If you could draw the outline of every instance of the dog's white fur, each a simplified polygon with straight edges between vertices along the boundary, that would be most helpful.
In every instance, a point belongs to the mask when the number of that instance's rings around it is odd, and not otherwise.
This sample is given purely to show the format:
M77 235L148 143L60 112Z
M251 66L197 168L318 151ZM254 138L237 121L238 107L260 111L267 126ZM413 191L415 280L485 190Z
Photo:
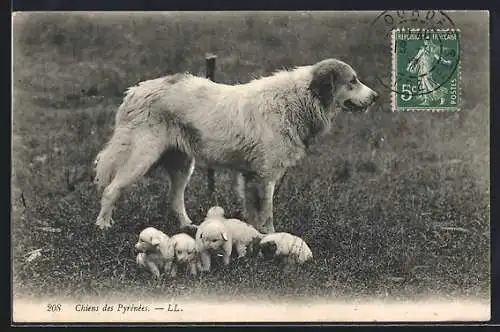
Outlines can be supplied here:
M136 257L136 263L141 267L146 268L152 273L155 278L160 278L161 272L164 271L165 264L165 260L160 252L139 252Z
M240 220L232 218L231 219L225 218L223 208L219 206L214 206L209 209L205 219L199 226L196 233L196 240L200 255L203 271L209 271L211 266L211 261L212 255L221 255L225 265L229 265L233 247L240 258L246 255L247 247L255 238L262 238L263 234L259 232L252 226Z
M149 269L156 278L160 278L161 271L164 271L166 261L163 257L160 251L161 245L169 241L169 236L154 227L148 227L140 232L138 241L135 245L135 249L139 252L136 257L136 262L138 265Z
M166 262L165 265L165 272L170 271L170 275L174 278L177 274L178 266L183 265L188 266L191 275L196 276L201 269L201 265L199 253L195 239L184 233L181 233L171 236L168 241L162 242L159 247L160 252Z
M306 153L310 145L329 129L332 119L339 108L350 110L366 110L379 96L358 80L355 71L347 64L337 59L327 59L312 65L303 66L287 71L280 71L270 76L250 81L246 84L230 85L215 83L208 79L187 74L178 74L142 82L128 89L125 97L116 114L114 134L95 160L95 184L104 189L101 201L101 208L96 223L102 229L112 226L112 210L123 189L145 174L154 166L160 164L166 168L171 179L170 194L171 207L179 219L181 228L191 226L192 222L186 212L184 201L184 191L193 171L195 160L201 161L213 168L218 167L228 168L241 173L239 181L243 195L244 218L263 233L273 233L272 202L275 184L288 168L296 164Z
M245 222L235 218L227 218L224 216L225 212L223 208L219 206L212 206L207 212L206 219L217 219L221 220L224 224L232 240L232 244L239 258L244 257L246 253L248 245L255 239L259 239L263 237L263 234L256 229L251 225Z
M289 233L283 232L276 233L268 234L261 238L259 244L259 256L265 255L264 251L270 250L268 258L277 258L282 260L288 266L298 264L302 264L312 259L313 257L312 251L305 241L299 237Z
M204 220L199 226L196 233L196 237L195 237L198 249L200 253L201 265L201 271L210 271L211 265L211 255L221 255L224 265L228 265L230 262L231 253L232 253L233 242L231 234L221 218L210 218Z

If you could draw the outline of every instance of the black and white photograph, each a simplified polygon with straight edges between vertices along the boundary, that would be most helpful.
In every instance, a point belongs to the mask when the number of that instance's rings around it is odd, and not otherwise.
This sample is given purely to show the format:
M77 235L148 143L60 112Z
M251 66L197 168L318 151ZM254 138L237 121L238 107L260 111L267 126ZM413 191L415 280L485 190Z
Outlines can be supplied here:
M11 219L12 323L45 323L390 322L484 322L490 320L490 99L489 12L476 10L381 10L373 11L93 11L13 12L12 17L12 110Z

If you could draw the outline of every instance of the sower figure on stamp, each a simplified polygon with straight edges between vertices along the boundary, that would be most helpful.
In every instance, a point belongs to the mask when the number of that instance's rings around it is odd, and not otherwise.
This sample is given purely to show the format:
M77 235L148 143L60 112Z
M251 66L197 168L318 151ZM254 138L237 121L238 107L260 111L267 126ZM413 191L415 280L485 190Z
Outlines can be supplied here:
M432 77L432 71L436 64L436 62L440 62L446 65L450 65L453 61L444 59L441 55L440 47L436 45L429 39L424 39L423 44L409 63L406 69L410 73L418 75L419 84L424 91L430 91L432 92L420 95L416 98L423 100L421 105L428 105L430 101L436 100L440 100L441 105L444 104L444 97L447 91L446 87L439 87L440 84L435 81Z

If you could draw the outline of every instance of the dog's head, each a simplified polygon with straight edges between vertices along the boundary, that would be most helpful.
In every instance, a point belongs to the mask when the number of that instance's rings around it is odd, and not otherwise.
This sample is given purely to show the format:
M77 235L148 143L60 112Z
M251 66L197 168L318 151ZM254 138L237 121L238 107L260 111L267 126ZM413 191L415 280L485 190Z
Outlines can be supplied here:
M148 227L142 231L139 235L139 240L135 245L135 249L140 252L153 252L158 251L159 246L161 242L169 238L166 234L153 227Z
M317 63L312 66L312 76L309 88L314 97L318 98L321 104L325 107L329 107L334 103L344 110L351 111L365 111L378 99L379 95L374 91L365 85L359 80L355 71L351 66L337 59L327 59Z
M275 241L266 241L264 242L259 243L259 256L262 256L265 260L269 260L273 259L277 257L277 251L278 247Z
M227 229L223 223L217 220L210 220L203 223L198 229L197 238L203 247L204 248L214 253L217 253L221 251L226 243L229 239L229 235Z
M222 207L218 206L212 206L207 212L206 218L223 218L225 213L224 209Z
M191 262L195 258L198 253L196 242L192 237L184 233L180 233L173 236L167 241L161 244L159 248L162 255L165 259L170 260L175 260L180 263L186 263Z

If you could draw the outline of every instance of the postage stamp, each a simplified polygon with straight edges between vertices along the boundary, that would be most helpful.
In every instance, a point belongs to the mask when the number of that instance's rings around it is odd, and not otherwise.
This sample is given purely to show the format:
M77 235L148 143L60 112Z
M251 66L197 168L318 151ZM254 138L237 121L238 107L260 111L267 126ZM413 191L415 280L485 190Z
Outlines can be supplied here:
M392 34L392 111L424 110L429 111L459 111L461 99L460 62L460 31L456 29L437 30L431 29L393 29Z

